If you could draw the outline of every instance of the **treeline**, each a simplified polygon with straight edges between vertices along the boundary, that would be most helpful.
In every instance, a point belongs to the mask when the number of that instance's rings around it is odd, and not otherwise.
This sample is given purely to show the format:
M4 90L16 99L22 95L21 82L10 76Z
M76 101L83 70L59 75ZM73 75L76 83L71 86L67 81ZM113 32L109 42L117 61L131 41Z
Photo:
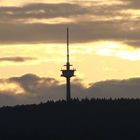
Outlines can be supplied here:
M11 107L4 107L0 108L0 137L13 137L11 136L25 137L44 138L48 140L83 140L81 139L88 140L132 140L139 139L140 127L140 99L118 99L114 100L110 99L106 100L107 99L90 99L92 100L84 99L82 100L74 99L69 102L63 101L59 101L55 102L53 101L49 101L46 103L41 103L38 105L26 105Z

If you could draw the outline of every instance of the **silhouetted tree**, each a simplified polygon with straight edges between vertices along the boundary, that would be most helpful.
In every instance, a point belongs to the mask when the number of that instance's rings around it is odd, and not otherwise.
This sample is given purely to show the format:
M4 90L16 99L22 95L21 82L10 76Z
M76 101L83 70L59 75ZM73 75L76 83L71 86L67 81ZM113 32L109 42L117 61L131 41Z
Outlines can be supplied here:
M82 140L80 139L88 140L92 139L93 140L132 140L139 139L140 123L140 99L118 99L114 100L110 99L106 100L107 99L90 99L92 100L84 99L80 100L78 99L74 99L68 102L63 100L55 102L53 101L49 101L46 103L41 103L37 105L33 104L34 105L24 105L20 106L18 105L14 107L4 107L0 108L0 137L5 136L22 136L27 137L31 136L36 138L43 137L47 139L56 140L62 139L69 140Z

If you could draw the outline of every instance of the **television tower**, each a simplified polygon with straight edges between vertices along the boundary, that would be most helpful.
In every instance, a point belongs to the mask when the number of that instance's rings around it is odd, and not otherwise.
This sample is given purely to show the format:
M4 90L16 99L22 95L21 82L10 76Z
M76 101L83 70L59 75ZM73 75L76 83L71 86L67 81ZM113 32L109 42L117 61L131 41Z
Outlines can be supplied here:
M71 87L70 78L74 76L75 76L74 73L76 70L75 69L71 69L72 64L71 66L70 61L69 56L70 58L69 51L69 30L67 27L67 60L66 65L63 65L67 68L65 69L60 70L62 71L62 75L61 76L66 78L66 101L70 101L71 99Z

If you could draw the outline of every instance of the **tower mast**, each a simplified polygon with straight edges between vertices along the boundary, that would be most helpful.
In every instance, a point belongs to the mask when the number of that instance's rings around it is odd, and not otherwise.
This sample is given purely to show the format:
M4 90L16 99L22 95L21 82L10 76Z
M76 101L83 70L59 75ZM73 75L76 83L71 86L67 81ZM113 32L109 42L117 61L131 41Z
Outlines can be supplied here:
M61 76L66 78L66 101L70 101L71 99L71 81L70 83L71 77L75 76L74 75L75 70L76 71L75 69L71 69L72 64L71 66L70 62L70 58L68 57L70 57L69 52L69 28L67 28L67 60L66 65L63 65L67 68L60 71L62 71L62 75Z
M69 63L69 28L67 28L67 63Z

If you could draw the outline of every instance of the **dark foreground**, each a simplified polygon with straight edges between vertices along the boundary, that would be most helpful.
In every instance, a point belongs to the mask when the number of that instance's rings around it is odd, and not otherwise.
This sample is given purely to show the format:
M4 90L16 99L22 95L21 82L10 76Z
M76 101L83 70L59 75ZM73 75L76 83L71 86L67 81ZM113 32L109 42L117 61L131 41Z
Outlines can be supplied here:
M81 100L83 101L74 100L68 103L64 101L60 101L55 103L53 102L49 102L44 104L36 105L21 106L11 107L5 107L0 109L0 137L9 137L14 136L25 137L44 138L48 140L91 140L89 139L96 140L135 140L140 138L140 100L128 100L124 99L118 100L97 100L91 99L93 100Z

